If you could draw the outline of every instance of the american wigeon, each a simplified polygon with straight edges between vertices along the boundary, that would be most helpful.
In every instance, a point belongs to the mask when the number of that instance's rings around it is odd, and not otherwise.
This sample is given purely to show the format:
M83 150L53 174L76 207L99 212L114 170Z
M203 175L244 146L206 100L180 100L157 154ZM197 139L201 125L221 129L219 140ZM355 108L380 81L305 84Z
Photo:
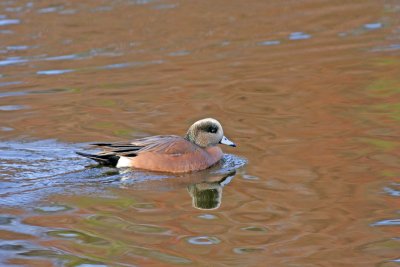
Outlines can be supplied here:
M235 147L236 145L224 136L222 126L217 120L211 118L207 118L195 122L189 129L184 137L172 135L164 135L154 136L138 139L131 142L103 143L91 144L104 150L97 154L90 154L79 152L77 154L94 160L105 165L112 165L118 167L129 167L153 171L179 173L189 172L202 170L210 167L220 161L223 155L222 150L216 145L223 144Z

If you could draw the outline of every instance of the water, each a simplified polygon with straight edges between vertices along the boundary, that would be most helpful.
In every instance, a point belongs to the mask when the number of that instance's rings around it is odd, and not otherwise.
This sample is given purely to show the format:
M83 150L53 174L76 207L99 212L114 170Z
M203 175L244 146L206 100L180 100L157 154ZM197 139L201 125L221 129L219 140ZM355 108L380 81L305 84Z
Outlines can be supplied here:
M61 4L45 1L6 1L0 4L0 150L0 266L176 266L399 266L399 109L399 6L396 1L332 2L303 1L268 2L256 0L245 3L232 1L134 1L65 1ZM88 142L119 141L159 134L183 135L193 122L204 117L213 117L221 121L226 135L237 144L237 148L223 147L226 154L223 161L209 170L179 176L124 169L100 168L73 152L85 148Z

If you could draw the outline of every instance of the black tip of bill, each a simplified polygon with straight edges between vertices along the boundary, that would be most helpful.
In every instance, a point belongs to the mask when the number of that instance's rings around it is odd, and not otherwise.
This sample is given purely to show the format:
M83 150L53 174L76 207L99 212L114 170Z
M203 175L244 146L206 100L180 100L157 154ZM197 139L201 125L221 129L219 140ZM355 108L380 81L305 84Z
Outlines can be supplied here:
M223 137L220 142L222 144L224 144L232 147L236 147L236 144L234 143L224 136Z

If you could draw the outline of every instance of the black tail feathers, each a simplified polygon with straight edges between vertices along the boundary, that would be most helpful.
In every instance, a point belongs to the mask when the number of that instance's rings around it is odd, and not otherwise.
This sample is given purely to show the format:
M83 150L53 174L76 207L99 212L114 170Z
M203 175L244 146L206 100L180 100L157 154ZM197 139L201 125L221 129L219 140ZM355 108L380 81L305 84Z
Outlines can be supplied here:
M104 165L113 166L115 167L117 164L120 157L113 154L103 154L97 155L80 152L76 151L75 153L81 156L94 160L100 164Z

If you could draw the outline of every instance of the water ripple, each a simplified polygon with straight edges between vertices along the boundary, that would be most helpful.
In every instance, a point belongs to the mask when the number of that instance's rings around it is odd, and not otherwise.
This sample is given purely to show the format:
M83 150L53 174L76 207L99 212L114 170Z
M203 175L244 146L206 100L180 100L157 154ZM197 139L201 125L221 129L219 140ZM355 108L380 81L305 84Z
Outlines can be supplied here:
M69 69L66 69L62 70L49 70L37 71L36 73L39 75L57 75L69 73L73 72L76 70Z
M10 206L31 204L46 196L59 193L66 194L81 192L83 194L93 194L106 191L110 186L119 187L143 188L157 190L164 190L173 184L167 181L177 181L178 188L188 187L189 194L193 199L194 207L202 209L213 209L218 208L221 202L222 188L232 180L234 171L245 164L246 160L233 155L225 155L221 163L208 170L184 175L180 175L178 180L176 175L156 173L127 169L120 169L94 166L84 167L90 161L76 155L74 151L80 150L81 144L75 145L62 143L52 140L43 140L30 142L0 142L0 179L2 186L0 190L0 204ZM42 207L43 211L51 211L53 207ZM205 195L213 197L203 199ZM57 210L58 206L53 208Z
M269 41L265 41L258 43L260 46L268 46L279 45L281 42L278 40L267 40Z
M373 223L372 226L400 226L400 219L387 219L389 220L384 220Z
M0 26L12 25L19 24L20 22L20 20L18 19L1 19L0 22Z
M311 38L311 35L309 34L307 34L303 32L294 32L289 35L289 40L302 40Z
M4 60L1 60L0 63L0 67L2 66L6 66L15 64L19 64L28 62L28 60L27 59L23 59L19 57L11 57Z
M384 188L384 191L390 195L394 197L400 197L400 184L394 183L390 186L388 186Z
M8 46L7 47L6 46L7 50L13 51L17 51L26 50L30 48L29 46L23 45L15 45L13 46Z
M211 245L218 244L221 242L218 238L214 237L206 236L199 236L195 237L192 237L187 239L187 242L191 244L198 245Z
M374 22L376 23L370 23L364 24L364 28L370 30L374 30L379 29L383 27L383 24L379 22Z
M3 106L0 106L0 111L13 111L25 109L28 109L28 106L20 105L7 105Z

